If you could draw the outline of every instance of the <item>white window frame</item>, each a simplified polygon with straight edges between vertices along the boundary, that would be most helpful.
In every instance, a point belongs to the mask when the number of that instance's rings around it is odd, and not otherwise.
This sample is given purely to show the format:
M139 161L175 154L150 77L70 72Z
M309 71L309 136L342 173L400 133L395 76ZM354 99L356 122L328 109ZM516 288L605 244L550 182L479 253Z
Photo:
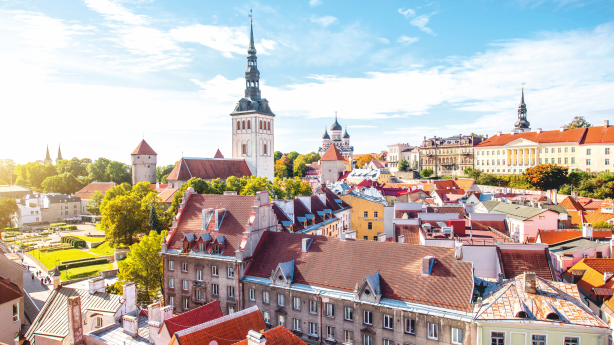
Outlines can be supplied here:
M299 319L293 318L293 330L296 331L300 332L301 330L301 320Z
M186 262L182 262L182 272L188 272L188 263Z
M269 304L270 302L270 295L269 291L263 291L263 303L265 303Z
M278 315L278 326L284 326L285 328L286 324L286 315Z
M327 325L326 328L326 339L329 340L334 340L334 332L335 328L336 327Z
M217 284L212 284L212 295L219 296L219 285Z
M169 305L174 307L174 296L169 296Z
M503 335L503 345L506 345L507 341L507 333L506 331L498 330L492 330L491 329L490 334L488 341L490 345L491 343L492 345L493 333L502 333ZM525 338L525 344L526 342L526 336Z
M170 288L174 289L174 278L169 278L169 288Z
M296 310L300 310L301 308L301 302L300 297L293 297L293 309Z
M349 321L353 321L353 307L346 307L348 306L344 307L344 320ZM349 319L348 317L349 314Z
M285 306L285 295L281 293L278 293L278 306L283 306L281 307Z
M182 280L182 287L183 291L188 291L189 289L189 281L187 280Z
M254 288L250 288L249 291L249 300L254 301L256 300L255 294L255 290Z
M317 314L318 312L318 305L316 300L309 300L309 313L313 314Z
M217 266L213 265L212 267L211 265L211 272L212 276L219 276L219 272L218 271Z
M452 327L451 332L451 342L454 344L462 344L463 342L463 329Z
M374 343L374 337L372 335L364 334L363 335L363 344L366 345L373 345Z
M333 303L326 303L326 314L325 316L330 318L334 318L335 316L335 307Z
M438 340L439 336L439 324L428 322L427 325L427 339L429 339ZM432 329L433 331L433 332L431 331ZM435 333L434 334L434 335L431 334Z
M195 296L197 301L203 300L202 299L201 291L200 289L196 289L196 296Z
M174 270L174 260L169 260L168 263L169 270Z
M234 279L234 267L228 267L227 270L227 277L230 279Z
M204 243L200 242L202 243L199 243L199 250L200 252L204 252Z
M263 311L263 317L264 321L266 324L270 324L270 312L268 311Z
M309 332L308 334L312 336L317 337L318 335L318 324L314 322L309 322Z
M364 312L363 310L363 323L367 325L372 325L373 323L373 313L374 312L365 310Z
M186 298L184 298L183 301L184 301L183 305L183 309L185 310L189 309L189 300Z
M20 320L19 316L20 312L19 307L19 303L15 303L11 306L13 307L12 310L13 315L12 316L13 322L21 321Z
M202 270L196 270L196 280L198 281L202 281Z
M383 339L383 345L392 345L396 344L394 342L394 340L387 339Z
M228 286L227 289L227 294L228 298L234 298L235 296L234 290L234 286Z
M95 324L95 328L99 328L103 327L103 321L102 317L98 317L100 316L96 317Z
M416 322L415 319L408 317L406 319L405 317L404 329L404 333L407 334L411 334L415 335ZM410 327L410 331L408 331L408 323Z
M384 320L383 327L384 329L393 330L394 328L394 318L393 316L388 314L384 314L383 322Z
M347 345L353 344L353 331L351 330L344 330L344 344L349 344Z
M581 337L577 335L563 335L563 345L565 345L565 342L566 338L574 338L578 339L578 343L576 344L581 345Z
M533 344L533 336L545 336L544 345L548 345L548 334L544 333L530 333L530 338L529 340L531 345Z

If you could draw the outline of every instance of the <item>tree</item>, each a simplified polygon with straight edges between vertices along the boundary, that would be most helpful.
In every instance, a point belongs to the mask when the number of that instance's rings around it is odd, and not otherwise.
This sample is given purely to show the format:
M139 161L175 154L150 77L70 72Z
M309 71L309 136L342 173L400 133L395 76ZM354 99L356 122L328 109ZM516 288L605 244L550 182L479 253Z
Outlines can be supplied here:
M90 197L89 201L86 207L88 211L89 212L95 215L100 215L100 206L104 196L100 191L96 190Z
M15 165L16 166L15 162L11 159L0 159L0 180L7 181L11 181L11 177L13 180L13 182L16 180L14 176L13 179L11 175L11 171L14 170ZM4 183L2 184L6 184L8 183Z
M289 169L288 164L287 164L285 159L279 159L276 163L274 169L275 178L276 177L283 178L287 178L289 175Z
M56 168L59 174L66 173L72 173L75 177L82 176L86 176L88 173L86 168L87 164L75 157L70 160L62 160L57 163Z
M119 184L124 182L129 183L131 182L131 175L129 172L129 167L122 163L117 161L111 161L108 165L106 169L110 181L114 182Z
M240 195L256 195L257 192L260 191L268 190L269 182L267 178L263 177L258 177L252 176L250 180L247 183L244 188L241 192Z
M433 175L434 172L433 169L429 168L425 168L427 169L423 169L420 174L424 178L428 178Z
M593 228L596 229L613 229L614 227L614 225L609 223L605 221L601 221L593 223Z
M170 165L156 167L156 177L158 182L162 183L166 183L166 178L174 168L176 164L168 164Z
M141 201L135 195L123 195L115 198L108 202L101 211L103 217L101 225L106 231L106 239L112 247L116 248L121 244L132 244L133 236L146 231L148 227L148 220L147 213L141 209Z
M361 156L356 160L356 164L358 168L362 168L366 166L369 162L373 161L373 156L370 154L366 154Z
M280 159L283 155L283 153L279 151L275 151L274 154L274 161L276 161Z
M298 177L304 177L307 169L307 164L304 159L300 158L303 156L298 156L300 157L296 159L294 163L293 170L293 176Z
M565 125L565 129L572 129L590 127L593 126L588 122L586 120L583 116L575 116L574 118L569 124Z
M126 190L124 186L120 185L113 187L105 192L103 200L102 200L99 208L101 213L102 213L106 205L107 204L111 201L120 196L128 195L129 191Z
M151 230L148 235L141 238L139 242L131 246L126 259L118 262L119 270L117 280L123 283L130 282L135 282L138 293L137 300L150 302L161 294L163 278L163 267L162 258L159 254L162 249L161 245L163 240L167 235L167 231L158 232Z
M226 185L225 181L224 181L219 178L212 180L209 184L209 193L214 194L223 194L223 193L226 189Z
M409 169L409 164L406 159L402 159L399 163L398 167L399 171L405 172L406 171Z
M101 182L110 182L110 180L107 171L107 167L110 162L108 159L101 157L94 162L87 165L87 169L89 176L92 181Z
M15 166L14 171L15 179L15 184L32 188L36 190L42 190L42 182L48 177L57 175L56 168L51 164L39 164L31 162L24 165L19 165Z
M66 194L73 194L82 188L83 186L79 180L70 172L67 172L60 175L51 176L46 178L42 183L42 187L45 192L52 192Z
M158 234L161 233L161 227L159 223L156 210L153 204L152 204L150 208L149 222L150 228L151 230L155 230Z
M541 190L557 189L567 181L568 173L568 168L552 164L542 164L527 169L524 173L524 175L530 185Z
M310 184L306 182L302 182L299 177L292 178L283 179L281 185L285 193L286 199L293 199L297 196L308 196L312 194L312 190Z
M286 155L289 159L290 160L290 164L293 164L294 160L300 155L299 153L295 151L292 151L286 154Z
M0 227L10 226L10 221L13 217L13 216L19 209L15 200L11 198L5 197L0 197Z

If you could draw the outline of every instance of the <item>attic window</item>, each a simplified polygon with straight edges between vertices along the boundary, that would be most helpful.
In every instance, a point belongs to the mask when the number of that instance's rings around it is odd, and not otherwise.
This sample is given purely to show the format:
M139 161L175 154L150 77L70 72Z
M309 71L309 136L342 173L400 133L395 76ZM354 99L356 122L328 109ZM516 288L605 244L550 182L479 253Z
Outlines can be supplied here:
M521 311L516 314L517 319L518 318L522 318L524 319L528 318L528 314L524 311Z
M365 295L369 296L371 293L372 292L368 289L365 289L364 292Z
M214 253L216 254L220 254L220 247L219 245L215 245L214 249Z
M279 281L283 281L284 278L283 275L279 275L278 278Z
M555 312L549 312L551 313L547 314L546 318L550 320L559 320L559 315Z

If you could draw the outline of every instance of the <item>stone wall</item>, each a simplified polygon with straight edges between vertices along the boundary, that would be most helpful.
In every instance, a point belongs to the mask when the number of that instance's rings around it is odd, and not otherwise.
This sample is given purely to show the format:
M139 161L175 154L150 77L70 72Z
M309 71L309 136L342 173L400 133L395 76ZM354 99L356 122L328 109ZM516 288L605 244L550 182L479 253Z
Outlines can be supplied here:
M393 176L399 179L405 180L412 179L416 179L420 177L418 171L415 171L403 172L398 171L393 173Z

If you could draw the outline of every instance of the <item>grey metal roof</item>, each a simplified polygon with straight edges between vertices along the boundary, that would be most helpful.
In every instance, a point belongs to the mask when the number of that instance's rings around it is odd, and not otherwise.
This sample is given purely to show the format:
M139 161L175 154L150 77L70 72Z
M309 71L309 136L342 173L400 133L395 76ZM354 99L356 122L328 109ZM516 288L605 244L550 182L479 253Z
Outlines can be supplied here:
M491 212L493 208L499 204L501 202L497 201L487 200L489 201L483 201L482 204L487 210L489 212Z
M149 335L148 316L138 315L138 336L134 338L131 336L123 332L123 326L117 323L101 329L97 331L90 332L89 335L107 344L127 345L136 344L149 344ZM137 310L126 315L137 316Z
M116 313L120 308L124 302L122 296L106 293L97 292L91 295L88 290L62 287L53 291L46 301L45 304L28 330L25 336L30 343L34 345L35 334L39 334L49 336L54 336L63 338L68 335L68 330L67 305L69 297L80 296L82 313L84 313L88 310L104 311L109 312Z
M31 189L26 188L16 185L0 185L0 193L15 192L31 192Z
M572 253L578 251L602 246L608 243L604 242L597 242L584 238L577 238L572 240L566 241L549 247L549 251L553 254L560 256L568 253Z
M386 206L388 205L388 202L385 200L369 196L362 195L353 191L351 191L346 194L349 195L363 199L369 201L375 202L383 205Z
M293 279L294 273L294 259L288 262L280 263L279 262L279 266L284 276L285 277L290 281L294 280Z
M380 279L379 272L375 272L377 273L370 275L366 277L366 279L368 283L374 291L373 292L378 295L381 295Z
M561 205L552 205L544 203L542 205L543 207L560 214L569 214L565 207Z
M513 204L509 204L501 202L491 201L487 201L482 203L487 209L490 208L489 213L506 214L508 217L521 220L525 220L545 212L549 209L541 209L532 207L524 206Z

